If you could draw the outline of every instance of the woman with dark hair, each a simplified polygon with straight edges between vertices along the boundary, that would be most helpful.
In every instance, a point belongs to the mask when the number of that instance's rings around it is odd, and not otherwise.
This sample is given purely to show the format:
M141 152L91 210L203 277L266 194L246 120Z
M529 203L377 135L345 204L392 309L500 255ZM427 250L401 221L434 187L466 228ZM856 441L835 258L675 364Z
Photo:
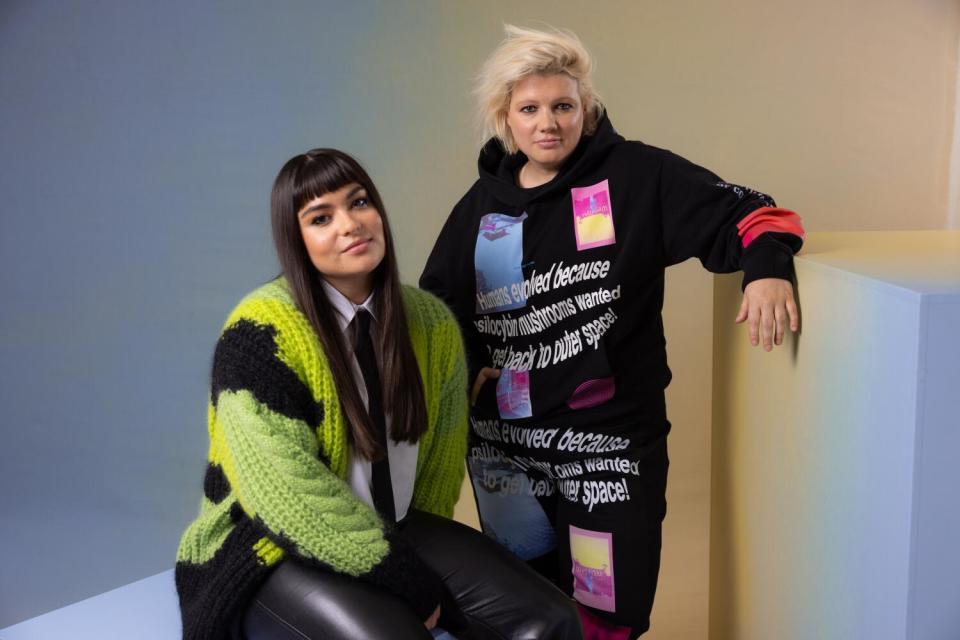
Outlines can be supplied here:
M614 129L592 84L592 59L580 40L570 32L507 27L507 39L490 55L479 76L476 90L487 142L479 154L479 179L455 206L441 232L420 280L421 286L447 302L460 320L468 355L473 397L469 465L484 531L551 578L578 601L587 638L633 639L647 630L657 582L668 463L664 390L670 380L661 315L665 267L696 257L712 272L744 271L744 298L737 322L747 322L752 342L769 350L799 323L791 282L792 256L803 241L799 217L758 191L725 182L716 175L668 151L623 138Z
M463 478L466 443L466 370L459 329L451 313L432 295L401 285L386 211L371 178L353 158L333 149L316 149L288 160L275 179L271 202L273 236L284 275L248 294L227 318L214 355L208 421L210 443L201 512L181 538L175 572L185 640L293 637L324 638L429 638L438 621L460 637L514 637L514 630L535 633L521 637L580 637L576 616L561 593L471 530L450 520ZM537 596L506 607L488 604L513 581ZM522 606L538 607L543 616L525 622ZM491 632L476 636L478 627Z

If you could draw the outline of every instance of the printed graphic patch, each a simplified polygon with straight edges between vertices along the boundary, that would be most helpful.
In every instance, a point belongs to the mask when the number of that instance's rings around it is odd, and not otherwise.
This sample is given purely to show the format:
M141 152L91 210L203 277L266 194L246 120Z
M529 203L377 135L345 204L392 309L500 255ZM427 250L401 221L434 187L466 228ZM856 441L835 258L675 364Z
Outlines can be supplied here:
M553 484L545 478L533 480L505 458L499 450L487 443L471 446L468 458L468 466L484 533L524 560L536 558L553 550L556 545L555 532L537 498L553 495L555 490Z
M614 396L615 390L615 381L613 376L604 378L587 380L578 386L567 401L567 405L573 410L583 409L597 406L608 401Z
M605 180L593 186L570 189L573 201L573 213L575 232L578 251L614 244L616 242L613 222L608 180Z
M523 252L523 222L527 217L526 212L517 217L496 213L491 213L481 217L475 250L476 306L476 313L488 313L525 307L526 299L522 286L524 279L522 270Z
M612 534L587 530L569 525L573 580L573 598L586 606L613 613L616 609L612 546Z
M512 369L503 368L497 382L496 392L498 408L501 418L508 419L526 418L532 416L532 406L530 398L530 371L516 371Z
M632 628L614 624L603 619L594 614L588 609L581 605L577 606L583 631L583 636L584 640L631 640Z

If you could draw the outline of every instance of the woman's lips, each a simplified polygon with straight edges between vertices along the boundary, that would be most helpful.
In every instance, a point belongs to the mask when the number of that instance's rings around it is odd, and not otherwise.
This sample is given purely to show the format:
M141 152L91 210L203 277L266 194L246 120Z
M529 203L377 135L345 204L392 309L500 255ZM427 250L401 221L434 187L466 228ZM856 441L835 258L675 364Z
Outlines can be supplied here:
M371 239L365 239L353 243L347 247L344 251L344 253L353 254L361 253L365 251L370 243Z
M560 146L561 142L559 138L550 138L552 139L539 140L534 143L539 147L545 149L550 149L555 148Z

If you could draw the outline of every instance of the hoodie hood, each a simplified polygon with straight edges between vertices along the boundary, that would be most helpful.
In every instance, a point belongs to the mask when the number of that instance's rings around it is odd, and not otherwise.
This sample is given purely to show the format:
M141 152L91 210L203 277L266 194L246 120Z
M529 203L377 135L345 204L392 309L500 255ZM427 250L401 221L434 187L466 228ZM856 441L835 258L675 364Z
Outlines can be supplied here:
M600 163L614 146L625 140L614 129L605 112L598 124L596 131L591 136L582 136L577 146L556 176L548 182L535 188L526 189L519 186L515 178L517 172L527 161L527 157L521 152L508 155L499 140L493 137L486 143L480 153L478 164L480 180L484 187L498 199L508 204L522 207L536 200L548 197L558 191L564 191L581 176Z

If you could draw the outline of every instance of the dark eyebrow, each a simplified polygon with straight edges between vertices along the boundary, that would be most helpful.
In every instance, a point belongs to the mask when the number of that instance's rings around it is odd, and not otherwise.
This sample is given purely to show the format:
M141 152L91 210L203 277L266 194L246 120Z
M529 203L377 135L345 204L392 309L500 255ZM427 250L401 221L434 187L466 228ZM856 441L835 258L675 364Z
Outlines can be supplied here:
M305 209L301 212L299 217L301 218L316 211L324 210L328 210L332 208L332 205L325 203L319 203ZM346 197L348 199L352 199L358 192L366 190L362 185L358 185L349 191Z
M309 214L320 210L324 210L331 209L332 205L325 203L319 203L305 209L301 212L300 217L301 218Z

